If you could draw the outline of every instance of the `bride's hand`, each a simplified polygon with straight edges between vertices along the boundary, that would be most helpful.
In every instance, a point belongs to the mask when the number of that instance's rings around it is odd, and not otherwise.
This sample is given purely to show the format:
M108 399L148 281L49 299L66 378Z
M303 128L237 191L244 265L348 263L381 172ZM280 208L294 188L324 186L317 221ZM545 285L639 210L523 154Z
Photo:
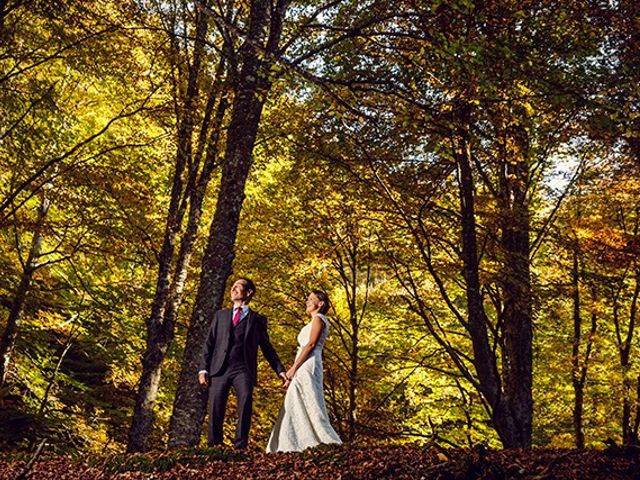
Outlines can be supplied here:
M291 367L286 373L286 375L290 382L292 380L296 372L296 369L293 367Z

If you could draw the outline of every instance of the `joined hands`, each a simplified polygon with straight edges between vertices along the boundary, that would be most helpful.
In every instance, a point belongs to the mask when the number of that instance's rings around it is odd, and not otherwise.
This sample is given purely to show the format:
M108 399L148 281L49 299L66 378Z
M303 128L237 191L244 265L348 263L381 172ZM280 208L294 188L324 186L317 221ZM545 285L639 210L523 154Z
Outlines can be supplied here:
M282 378L283 382L282 387L286 389L290 384L295 374L295 370L292 366L286 373L284 372L280 373L280 377Z

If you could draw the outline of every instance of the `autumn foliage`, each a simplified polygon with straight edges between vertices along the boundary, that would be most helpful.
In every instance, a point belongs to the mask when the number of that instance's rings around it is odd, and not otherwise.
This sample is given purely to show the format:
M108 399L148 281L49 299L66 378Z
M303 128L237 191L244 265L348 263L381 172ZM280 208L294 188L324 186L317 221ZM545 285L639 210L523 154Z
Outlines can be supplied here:
M612 480L636 478L640 463L637 451L610 450L606 451L540 450L511 450L493 451L478 447L471 450L452 450L430 447L341 446L308 450L302 453L271 454L255 451L240 453L220 450L208 451L178 451L168 454L129 455L89 461L62 457L36 462L31 471L32 478L92 480L111 479L203 479L214 478L237 479L303 479L312 478L320 480L355 479L412 479L457 480L472 479L495 480L503 479ZM24 466L24 462L16 461L0 462L0 480L14 479Z
M142 477L149 468L161 479L215 474L266 477L313 474L319 478L429 477L460 478L471 470L486 478L572 478L630 474L640 436L640 78L637 1L548 0L329 0L4 0L0 2L0 448L16 456L5 458L0 475L17 475L42 441L48 446L31 470L41 475ZM324 351L324 390L330 420L346 446L294 455L181 450L201 446L205 410L195 373L203 338L213 311L226 303L229 282L236 274L252 277L258 288L251 306L267 317L271 341L286 366L292 364L308 291L319 287L331 297L330 332ZM255 395L251 440L258 449L267 440L284 396L277 379L262 361ZM232 436L234 406L231 402L224 434Z

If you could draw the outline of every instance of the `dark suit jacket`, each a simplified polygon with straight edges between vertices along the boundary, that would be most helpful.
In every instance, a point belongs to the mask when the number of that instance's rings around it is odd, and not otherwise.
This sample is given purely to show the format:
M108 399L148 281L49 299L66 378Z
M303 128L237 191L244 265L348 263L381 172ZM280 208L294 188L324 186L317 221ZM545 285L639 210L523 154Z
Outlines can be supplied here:
M249 309L248 315L241 321L247 322L244 340L244 352L247 368L254 385L257 378L257 351L259 346L273 370L278 374L286 371L270 342L267 330L267 318ZM216 312L210 326L204 347L199 370L206 370L211 377L220 373L229 352L232 332L232 309L223 309Z

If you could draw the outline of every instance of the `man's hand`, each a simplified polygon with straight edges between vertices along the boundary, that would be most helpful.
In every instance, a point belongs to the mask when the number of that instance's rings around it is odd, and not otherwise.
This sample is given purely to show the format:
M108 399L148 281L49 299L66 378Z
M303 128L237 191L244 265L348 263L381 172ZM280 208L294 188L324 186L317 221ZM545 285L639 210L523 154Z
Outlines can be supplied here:
M207 374L203 372L200 372L198 376L199 384L202 386L207 386L208 384Z
M287 388L289 386L290 382L290 380L285 372L282 372L278 375L282 378L283 382L282 386L283 388Z

